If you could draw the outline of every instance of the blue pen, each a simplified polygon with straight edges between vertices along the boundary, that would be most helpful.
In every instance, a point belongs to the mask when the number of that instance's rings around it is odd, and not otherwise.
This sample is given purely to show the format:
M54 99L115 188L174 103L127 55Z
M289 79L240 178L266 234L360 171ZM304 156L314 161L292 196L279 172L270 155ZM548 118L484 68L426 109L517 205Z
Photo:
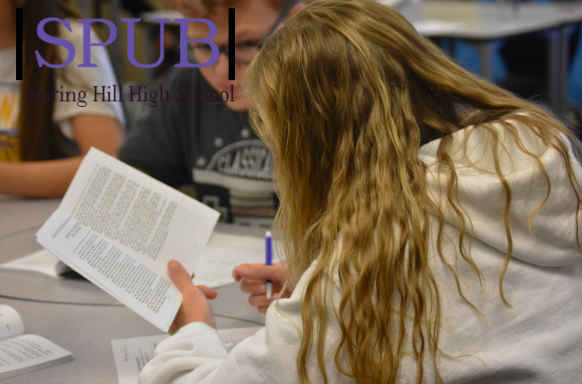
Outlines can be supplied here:
M271 266L272 264L272 235L270 231L267 231L265 235L266 243L266 266ZM272 299L271 298L272 292L272 282L271 280L267 280L266 285L266 295L268 300Z

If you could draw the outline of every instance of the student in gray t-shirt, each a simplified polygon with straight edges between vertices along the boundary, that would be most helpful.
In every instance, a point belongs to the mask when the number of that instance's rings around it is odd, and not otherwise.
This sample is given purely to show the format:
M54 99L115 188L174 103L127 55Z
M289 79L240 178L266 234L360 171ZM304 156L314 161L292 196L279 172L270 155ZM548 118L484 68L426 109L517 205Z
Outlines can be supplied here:
M182 0L183 12L187 18L202 18L212 20L217 25L217 34L212 40L219 48L228 47L228 7L236 7L235 41L236 73L234 81L228 81L228 56L222 53L214 65L197 68L174 68L167 73L161 83L149 91L167 91L156 107L147 108L146 113L138 117L118 155L121 160L174 187L190 184L194 184L197 199L222 212L221 221L270 226L277 205L272 176L273 159L267 147L257 137L250 126L247 111L247 103L240 89L245 71L260 48L261 43L283 20L299 11L304 5L295 1L273 0L222 1L212 0ZM192 53L195 60L202 63L210 59L211 51L208 45L192 45ZM204 23L190 23L188 37L202 39L208 36L209 30Z

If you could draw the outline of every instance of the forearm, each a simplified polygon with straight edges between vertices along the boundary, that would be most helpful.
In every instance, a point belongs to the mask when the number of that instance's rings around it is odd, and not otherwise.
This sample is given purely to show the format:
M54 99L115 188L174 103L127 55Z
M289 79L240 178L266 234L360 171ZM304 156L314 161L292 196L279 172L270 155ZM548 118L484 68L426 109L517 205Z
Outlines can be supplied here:
M273 308L267 316L266 326L249 338L242 341L234 348L223 344L216 330L200 322L186 325L171 337L159 343L155 350L153 358L141 370L139 384L168 384L172 383L191 384L219 384L226 383L249 384L292 383L299 382L294 357L297 356L299 345L299 334L296 327L291 321L301 325L301 318L297 316L298 310L286 311L289 306L297 307L301 304L297 300L289 305L289 298L281 300L282 312L286 317Z
M14 163L0 163L0 194L18 195L26 197L49 198L63 197L75 174L82 160L82 156L76 157L58 160Z
M249 338L242 341L232 350L223 344L216 331L211 327L201 322L190 323L184 326L174 335L158 344L155 350L153 359L146 364L140 374L139 384L167 384L172 383L195 384L232 383L245 384L295 383L300 381L298 375L295 359L299 352L301 344L301 330L302 318L301 309L303 305L305 284L313 273L313 265L304 274L290 298L280 299L277 305L270 306L265 319L266 326ZM328 372L331 383L346 382L345 377L341 380L336 370L332 372L334 366L332 349L326 345L326 366L332 368ZM340 340L341 330L336 322L329 321L327 340ZM308 368L312 375L316 375L319 368L317 362L312 360ZM334 291L336 303L339 298L339 289Z

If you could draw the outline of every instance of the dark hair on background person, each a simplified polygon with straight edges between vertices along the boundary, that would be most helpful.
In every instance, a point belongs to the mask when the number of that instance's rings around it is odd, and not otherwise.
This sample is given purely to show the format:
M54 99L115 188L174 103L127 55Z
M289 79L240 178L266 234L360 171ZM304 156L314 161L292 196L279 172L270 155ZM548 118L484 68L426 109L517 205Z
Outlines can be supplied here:
M45 18L51 17L68 18L66 17L80 18L81 16L64 3L53 0L46 0L42 1L29 1L23 5L24 64L22 85L21 86L19 127L20 131L20 155L22 161L31 161L57 159L67 157L72 155L70 146L67 146L67 140L53 119L54 101L50 100L42 104L32 103L27 100L29 86L36 85L40 91L45 91L52 94L56 89L56 69L47 66L39 67L35 52L37 52L50 63L61 63L58 57L56 45L48 44L40 39L37 34L37 25ZM44 29L50 36L58 36L58 24L53 22L46 24Z
M97 45L102 40L91 27L86 37L84 25L76 19L84 18L65 4L54 0L0 0L0 102L3 106L0 113L0 194L34 197L63 197L84 155L93 147L114 156L123 142L125 118L120 102L100 102L94 97L96 88L117 85L117 80L105 47ZM16 80L17 50L15 7L23 7L23 80ZM39 24L46 18L68 19L69 26L58 20L50 21L43 26L44 34L68 41L74 49L42 40L37 31ZM72 59L71 63L62 68L40 67L37 60L39 54L47 63L56 64ZM86 38L93 43L89 52L92 67L80 66L85 61L84 52Z

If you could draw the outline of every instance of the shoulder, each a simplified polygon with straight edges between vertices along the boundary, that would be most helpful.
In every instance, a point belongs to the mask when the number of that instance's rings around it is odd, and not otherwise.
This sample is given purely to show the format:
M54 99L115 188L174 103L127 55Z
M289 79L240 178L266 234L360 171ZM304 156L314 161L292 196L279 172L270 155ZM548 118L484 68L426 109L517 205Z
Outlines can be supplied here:
M503 167L511 167L511 169L503 169L504 173L521 170L525 167L531 167L536 161L532 156L540 157L544 155L548 148L541 137L538 129L526 119L527 115L517 114L515 118L510 118L501 122L487 123L468 126L452 134L444 144L442 139L433 141L421 147L418 153L420 160L430 166L437 164L438 152L442 145L446 145L443 149L450 157L457 168L474 168L479 167L482 172L496 172L495 168L497 160Z

